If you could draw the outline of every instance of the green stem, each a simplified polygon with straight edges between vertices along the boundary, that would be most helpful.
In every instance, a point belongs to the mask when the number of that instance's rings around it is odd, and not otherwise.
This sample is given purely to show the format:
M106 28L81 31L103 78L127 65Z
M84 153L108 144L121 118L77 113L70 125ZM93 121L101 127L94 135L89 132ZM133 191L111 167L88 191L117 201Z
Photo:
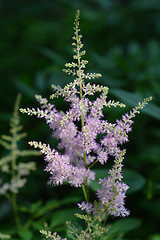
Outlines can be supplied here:
M16 195L17 194L13 193L10 195L7 193L6 192L5 197L11 202L14 214L14 216L16 224L18 230L21 229L21 225L19 216L18 211L17 202Z
M97 159L96 161L92 163L89 167L90 170L98 161Z
M16 151L18 147L17 146L17 132L16 130L15 132L13 127L12 134L12 147L11 152L12 150L11 156L12 154L11 169L11 179L14 179L16 175L16 162L17 156ZM21 225L18 211L17 198L16 193L12 192L11 195L11 202L13 209L16 225L18 230L21 229ZM16 129L17 125L15 128Z
M19 217L17 203L16 194L14 193L12 193L12 196L11 201L14 213L15 220L17 228L17 230L20 230L21 228L20 218Z
M55 206L55 202L54 205L50 205L44 208L46 209L43 209L43 208L33 213L32 214L28 219L24 225L23 224L23 229L25 229L29 228L29 227L32 223L34 220L35 219L36 219L42 216L48 212L49 211L51 211L55 209L60 207L60 203L58 201Z
M81 63L80 48L78 40L79 39L78 30L76 30L75 35L76 35L77 43L77 56L78 66L79 74L78 74L80 85L80 98L82 101L83 97L82 81L81 72L80 74L81 68ZM89 202L89 190L87 185L87 181L88 182L87 177L82 185L82 188L84 195L86 201ZM88 169L87 161L86 158L86 154L84 151L83 156L83 161L86 169ZM84 125L84 117L85 116L81 115L81 126L83 129Z
M18 230L21 229L21 225L19 216L18 212L17 199L16 193L12 192L11 198L10 198L13 209L15 219L16 225ZM12 179L14 179L15 175L15 169L16 161L16 157L13 156L12 163Z
M107 220L109 216L109 214L106 214L106 217L103 223L103 227L105 227Z
M85 198L86 201L89 202L89 190L87 184L88 181L86 177L84 184L82 186L83 191ZM83 97L82 91L82 87L81 76L79 76L80 80L80 99L84 98ZM88 167L86 159L86 154L84 151L83 155L83 159L84 163L86 169L88 169ZM81 126L83 129L84 125L84 117L85 116L81 115ZM80 57L78 57L78 61L79 60L78 62L79 68L80 71ZM78 54L79 56L79 51Z
M86 186L83 184L82 183L82 188L86 202L88 202L89 198L88 200L87 190L86 192Z

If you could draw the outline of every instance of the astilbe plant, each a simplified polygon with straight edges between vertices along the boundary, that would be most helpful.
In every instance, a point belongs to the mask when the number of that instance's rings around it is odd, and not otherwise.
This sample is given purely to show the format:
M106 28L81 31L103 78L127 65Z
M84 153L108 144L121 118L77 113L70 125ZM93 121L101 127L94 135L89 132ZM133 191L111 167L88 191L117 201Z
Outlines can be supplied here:
M129 212L125 207L125 196L128 186L122 180L122 164L126 150L121 148L122 144L128 141L128 133L132 130L133 119L139 112L151 99L151 97L145 99L129 112L123 115L122 119L118 120L114 123L110 123L104 119L103 110L104 107L125 107L125 105L111 100L107 101L108 87L92 84L88 81L102 76L101 74L93 73L85 73L85 69L88 61L83 59L85 53L81 39L79 24L79 11L77 11L74 24L73 49L74 53L73 57L75 61L70 63L65 64L64 72L69 75L74 76L74 80L68 84L63 88L62 87L53 85L54 93L50 96L51 100L62 96L71 106L67 112L58 111L53 103L49 103L47 99L37 95L36 97L42 108L33 109L20 109L21 112L30 115L35 115L39 118L44 118L53 132L53 137L58 139L57 150L53 148L48 144L34 141L28 143L35 148L39 148L40 152L44 154L46 163L45 171L50 173L49 183L55 186L68 182L72 186L77 188L81 187L83 191L85 200L77 205L81 210L85 211L85 215L76 214L77 217L84 220L87 224L87 228L79 232L77 228L73 226L69 221L66 226L70 229L70 238L77 239L99 239L107 233L106 221L109 216L122 217L128 216ZM105 165L111 155L114 160L113 167L109 171L108 177L99 180L99 188L96 193L97 200L93 203L90 202L89 195L89 191L88 187L91 182L95 180L95 173L93 168L95 164ZM41 232L46 238L53 239L62 239L58 234L43 230ZM95 92L100 94L95 100L91 100L91 96L95 96Z
M7 154L0 159L0 168L1 172L0 185L0 196L5 196L11 203L13 208L16 224L18 229L22 228L21 227L21 223L19 218L17 200L17 195L20 189L25 185L27 181L26 177L30 174L31 171L35 170L35 162L25 162L21 160L26 156L39 155L39 152L35 150L21 150L19 147L19 141L25 137L27 133L23 133L21 132L22 128L22 124L21 126L20 121L19 111L21 95L19 94L17 97L14 108L13 117L11 118L10 125L10 131L11 135L2 135L0 140L0 144L7 150L8 154ZM0 233L0 238L7 238L7 235L1 234Z

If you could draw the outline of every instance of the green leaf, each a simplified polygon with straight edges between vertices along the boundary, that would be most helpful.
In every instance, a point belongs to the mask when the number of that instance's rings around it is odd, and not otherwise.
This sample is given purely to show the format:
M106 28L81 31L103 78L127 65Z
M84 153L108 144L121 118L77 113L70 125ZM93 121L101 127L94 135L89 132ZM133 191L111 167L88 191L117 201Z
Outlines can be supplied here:
M27 213L31 210L27 207L22 205L19 205L19 210L22 212L27 212Z
M160 240L160 234L155 234L151 236L150 235L149 240Z
M20 92L24 93L26 95L31 98L35 98L34 97L37 93L32 87L18 79L15 79L14 83Z
M53 228L58 226L65 225L66 221L75 219L75 215L74 217L75 212L78 212L77 209L73 208L67 208L69 209L64 209L54 212L50 223L50 227Z
M32 223L32 227L36 230L39 231L40 229L44 229L44 224L46 221L46 217L41 217L40 219L36 220L35 219Z
M64 61L65 62L63 57L58 54L50 49L46 48L42 48L40 52L47 57L55 62L57 63L55 64L64 65Z
M130 193L135 192L139 190L145 185L146 181L144 177L135 171L126 169L122 171L124 173L122 173L124 178L123 179L124 182L130 187L127 191L127 193Z
M40 207L41 209L42 204L42 200L38 200L37 202L33 203L30 207L30 212L33 212L31 213L36 212Z
M116 221L116 222L112 224L107 234L106 233L107 238L109 236L115 235L114 236L120 233L123 233L131 231L139 227L140 227L141 223L141 220L137 218L124 218L126 219L121 219Z
M24 229L21 230L20 231L19 229L18 234L21 238L21 239L25 240L29 240L32 239L33 234L32 233L31 231Z
M72 202L72 204L75 203L82 201L82 196L70 196L68 197L67 197L63 199L60 201L61 205L71 204Z
M33 215L34 213L34 217L35 219L43 215L49 211L50 210L52 210L58 208L60 206L59 202L54 199L51 201L47 202L47 204L43 206L41 205L39 205L41 204L37 202L35 206L36 207L38 208L36 209L35 209L33 213L31 212Z
M46 90L46 83L45 74L42 72L37 72L35 79L34 83L35 81L35 86L37 90L37 92Z
M147 145L143 152L139 155L139 159L143 162L145 161L146 162L153 162L157 164L159 164L160 160L160 148L158 144L157 145L153 144L151 146L151 143L148 147Z
M18 238L13 238L12 236L11 240L21 240Z
M70 229L67 229L67 236L68 238L73 240L77 240L77 239L71 232L70 234Z
M110 92L120 99L125 103L130 105L134 107L135 106L137 106L138 102L143 101L142 97L140 95L133 93L128 92L123 90L117 89L113 89L115 90L110 90ZM148 105L144 107L144 109L140 110L151 116L157 119L160 119L160 107L158 107L155 105L151 103L148 104ZM147 97L149 97L148 95Z
M130 187L127 193L130 193L135 192L141 189L144 185L146 181L145 180L143 176L136 172L132 170L131 170L126 169L122 171L123 179L124 182ZM95 174L95 179L94 181L90 183L89 187L94 191L98 191L96 190L101 186L98 183L99 178L103 178L108 176L108 170L106 169L96 169L94 170Z

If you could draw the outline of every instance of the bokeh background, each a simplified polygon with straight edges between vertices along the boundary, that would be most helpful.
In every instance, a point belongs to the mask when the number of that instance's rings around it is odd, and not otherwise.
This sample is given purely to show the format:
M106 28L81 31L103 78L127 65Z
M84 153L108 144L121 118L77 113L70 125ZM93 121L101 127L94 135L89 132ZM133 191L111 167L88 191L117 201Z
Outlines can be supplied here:
M127 171L125 176L126 182L130 183L131 188L127 195L126 204L131 211L130 219L124 221L124 239L143 240L160 240L160 130L159 126L160 114L160 0L51 0L0 0L0 6L0 125L0 134L7 134L9 130L9 123L17 93L22 93L21 107L34 107L38 106L33 95L38 94L48 97L52 93L51 84L58 84L63 86L72 79L65 75L62 70L66 62L72 61L72 49L71 45L73 33L73 24L75 13L78 8L81 12L80 26L84 44L87 52L86 57L89 62L87 71L100 73L104 76L95 83L106 85L110 88L108 98L119 100L127 105L126 112L145 97L152 96L154 100L135 119L133 130L130 134L130 142L126 144L127 152L124 164ZM43 171L45 164L42 157L30 159L35 160L37 165L37 171L31 175L25 188L21 190L18 201L29 209L32 207L36 209L43 208L44 212L39 216L35 217L34 222L30 227L30 232L25 239L39 239L36 231L41 227L43 222L48 221L53 230L64 231L63 226L66 216L71 216L76 210L76 200L80 201L82 196L81 192L68 186L54 187L47 186L48 175ZM33 140L49 143L54 147L55 141L51 139L52 134L44 121L22 115L21 121L28 136L21 142L22 147L29 148L26 141ZM0 229L9 232L14 228L14 221L10 204L1 196L0 201ZM125 110L116 108L105 111L105 117L112 122L121 117ZM60 202L49 212L45 206L51 202L56 202ZM65 106L61 101L57 102L59 109L65 110ZM23 211L21 215L22 221L26 222L27 214ZM1 155L5 155L5 150L0 146ZM127 229L126 225L132 225L131 229ZM20 234L18 239L24 239Z

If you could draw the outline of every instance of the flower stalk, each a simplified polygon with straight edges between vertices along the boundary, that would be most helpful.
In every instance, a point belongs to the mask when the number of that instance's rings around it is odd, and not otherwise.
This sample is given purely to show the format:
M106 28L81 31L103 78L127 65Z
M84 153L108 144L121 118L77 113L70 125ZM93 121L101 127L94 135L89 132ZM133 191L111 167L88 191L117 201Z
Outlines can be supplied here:
M85 51L82 51L83 45L81 42L81 38L79 26L79 11L77 11L74 24L74 33L72 46L74 46L74 53L73 57L76 62L66 63L64 72L74 77L74 80L64 87L52 85L54 92L50 97L52 99L63 97L65 101L69 103L70 107L65 113L57 110L53 102L52 104L45 98L39 95L36 96L37 101L39 102L41 107L36 109L20 109L21 112L30 115L34 115L40 118L44 118L51 129L53 133L53 137L59 139L59 142L55 149L48 144L31 140L29 144L35 148L39 148L40 151L45 157L46 166L45 171L50 173L49 183L55 186L60 185L66 182L75 187L81 187L83 192L85 201L77 205L80 209L86 212L86 215L76 214L77 217L83 220L87 223L87 228L79 233L77 229L68 222L70 232L78 239L90 240L101 239L101 236L106 236L108 229L104 227L109 216L120 217L125 217L129 215L129 211L125 207L125 202L126 192L129 187L122 181L122 164L126 150L120 146L128 141L128 134L132 129L133 119L140 111L152 98L146 98L128 113L124 114L121 118L114 123L110 123L104 119L103 110L104 107L125 107L125 104L109 100L107 100L108 91L108 87L96 85L85 81L101 77L101 74L95 73L85 73L85 69L88 62L81 57L85 55ZM95 180L95 175L94 168L95 164L105 165L111 156L113 160L113 166L108 173L108 177L98 179L99 187L96 192L96 201L91 203L89 197L89 191L88 187L91 182ZM57 239L62 239L55 233L51 236L51 232L41 231L43 235ZM96 92L100 95L94 100L90 101L90 96L94 96Z

